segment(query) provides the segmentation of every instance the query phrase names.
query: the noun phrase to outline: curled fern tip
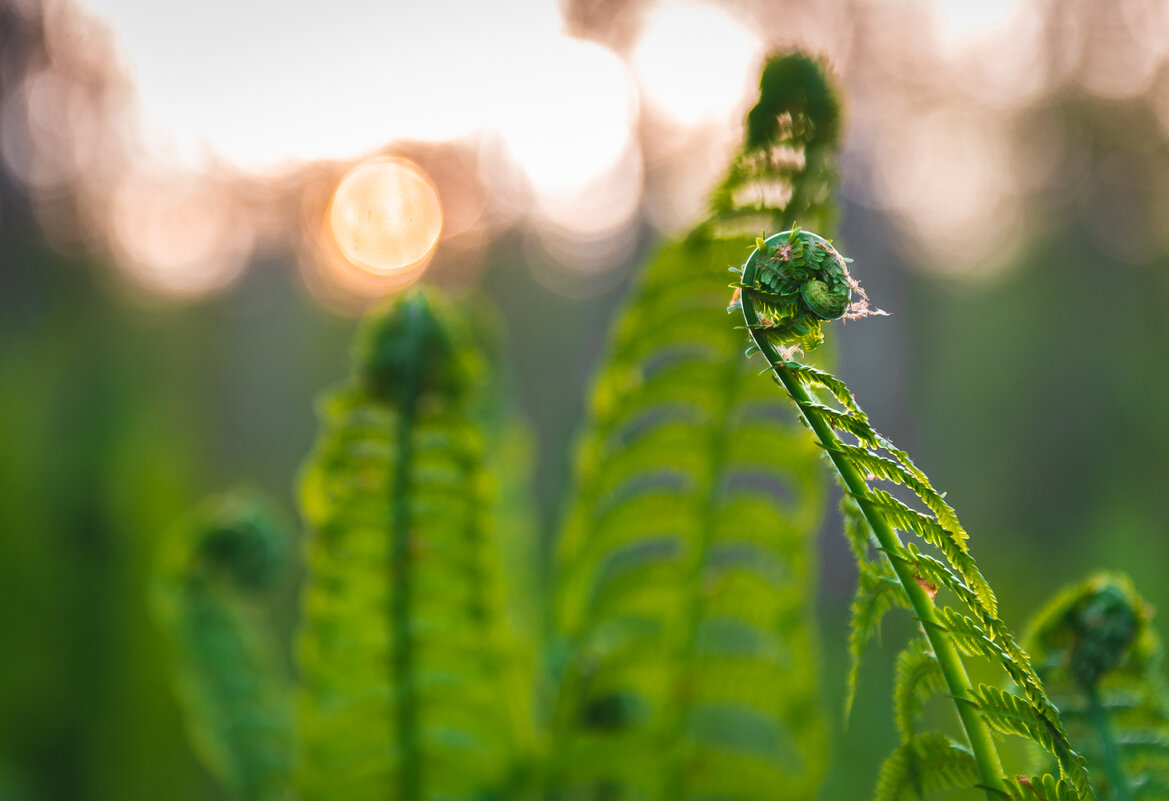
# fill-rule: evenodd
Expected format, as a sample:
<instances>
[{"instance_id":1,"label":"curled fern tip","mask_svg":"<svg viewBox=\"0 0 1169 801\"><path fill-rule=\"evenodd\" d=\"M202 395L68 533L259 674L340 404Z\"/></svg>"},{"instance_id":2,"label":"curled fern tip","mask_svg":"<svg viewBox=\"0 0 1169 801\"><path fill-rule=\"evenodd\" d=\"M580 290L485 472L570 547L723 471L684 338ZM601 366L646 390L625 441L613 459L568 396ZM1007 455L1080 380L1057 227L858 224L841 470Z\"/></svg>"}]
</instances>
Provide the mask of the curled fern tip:
<instances>
[{"instance_id":1,"label":"curled fern tip","mask_svg":"<svg viewBox=\"0 0 1169 801\"><path fill-rule=\"evenodd\" d=\"M466 382L466 360L450 343L450 328L456 324L446 301L435 293L424 289L413 289L371 314L363 324L356 345L356 372L361 384L375 397L402 403L407 395L419 391L453 391Z\"/></svg>"},{"instance_id":2,"label":"curled fern tip","mask_svg":"<svg viewBox=\"0 0 1169 801\"><path fill-rule=\"evenodd\" d=\"M758 240L742 271L742 281L732 284L735 290L729 309L741 309L741 291L750 291L760 312L757 327L783 352L790 354L799 348L812 349L823 342L822 321L841 319L857 319L872 315L886 315L884 311L871 308L867 294L848 271L848 260L827 239L798 227Z\"/></svg>"}]
</instances>

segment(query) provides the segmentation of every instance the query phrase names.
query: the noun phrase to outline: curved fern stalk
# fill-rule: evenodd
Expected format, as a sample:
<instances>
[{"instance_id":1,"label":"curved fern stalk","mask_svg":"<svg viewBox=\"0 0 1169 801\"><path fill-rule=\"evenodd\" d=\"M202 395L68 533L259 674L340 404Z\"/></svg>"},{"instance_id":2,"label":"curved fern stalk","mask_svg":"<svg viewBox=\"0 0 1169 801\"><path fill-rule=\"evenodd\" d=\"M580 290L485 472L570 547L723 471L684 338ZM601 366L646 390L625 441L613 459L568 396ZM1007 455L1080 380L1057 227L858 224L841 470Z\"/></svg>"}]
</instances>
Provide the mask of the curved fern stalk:
<instances>
[{"instance_id":1,"label":"curved fern stalk","mask_svg":"<svg viewBox=\"0 0 1169 801\"><path fill-rule=\"evenodd\" d=\"M1123 575L1100 573L1059 593L1033 620L1025 641L1035 656L1038 673L1050 689L1074 743L1081 748L1093 773L1093 782L1100 797L1108 801L1143 801L1147 799L1169 799L1169 698L1162 669L1162 645L1151 624L1152 610Z\"/></svg>"},{"instance_id":2,"label":"curved fern stalk","mask_svg":"<svg viewBox=\"0 0 1169 801\"><path fill-rule=\"evenodd\" d=\"M436 294L414 290L367 320L359 338L354 379L326 399L322 412L324 428L303 472L300 503L312 529L307 546L308 575L299 639L301 673L299 786L305 799L400 799L404 801L481 798L509 786L529 733L529 685L507 624L496 529L497 487L490 473L492 433L489 370L468 323Z\"/></svg>"},{"instance_id":3,"label":"curved fern stalk","mask_svg":"<svg viewBox=\"0 0 1169 801\"><path fill-rule=\"evenodd\" d=\"M771 60L762 74L760 103L750 115L745 145L713 200L712 218L660 252L647 268L618 323L593 391L589 423L576 455L576 493L558 544L556 598L560 686L553 717L556 789L571 798L609 792L636 799L770 799L780 785L789 799L812 799L822 777L827 734L818 699L817 645L811 623L815 573L814 540L825 496L814 447L754 379L736 334L710 320L706 310L724 292L725 280L710 264L738 264L751 245L743 226L798 218L826 223L831 215L831 161L839 128L836 104L820 65L798 54Z\"/></svg>"},{"instance_id":4,"label":"curved fern stalk","mask_svg":"<svg viewBox=\"0 0 1169 801\"><path fill-rule=\"evenodd\" d=\"M153 594L154 610L176 651L176 680L194 750L209 769L237 798L247 801L275 801L289 798L291 749L290 683L264 602L283 571L288 546L285 531L261 499L245 494L232 494L209 500L169 534L164 542Z\"/></svg>"},{"instance_id":5,"label":"curved fern stalk","mask_svg":"<svg viewBox=\"0 0 1169 801\"><path fill-rule=\"evenodd\" d=\"M860 563L861 577L854 615L852 647L854 662L879 624L881 613L894 605L908 606L920 623L926 643L911 650L899 669L902 685L896 694L904 743L885 765L878 788L879 799L900 798L947 786L979 786L990 797L1023 797L1026 787L1006 780L991 731L1015 734L1036 742L1055 757L1061 774L1055 785L1060 792L1093 797L1082 758L1072 750L1056 709L1051 704L1027 657L998 615L995 597L972 557L956 514L905 453L876 431L844 383L828 373L794 360L796 350L820 343L822 320L872 315L865 296L847 270L846 261L824 238L795 228L761 241L744 264L731 309L741 309L751 339L830 459L859 518L850 525L850 537ZM942 686L953 700L970 749L938 734L920 734L906 730L923 698ZM1017 697L985 685L971 686L962 655L985 657L1000 665L1020 689ZM942 560L921 551L913 541L902 542L899 531L924 541L942 554ZM915 497L915 508L874 483L901 487ZM939 605L936 596L942 589L958 603L956 607Z\"/></svg>"}]
</instances>

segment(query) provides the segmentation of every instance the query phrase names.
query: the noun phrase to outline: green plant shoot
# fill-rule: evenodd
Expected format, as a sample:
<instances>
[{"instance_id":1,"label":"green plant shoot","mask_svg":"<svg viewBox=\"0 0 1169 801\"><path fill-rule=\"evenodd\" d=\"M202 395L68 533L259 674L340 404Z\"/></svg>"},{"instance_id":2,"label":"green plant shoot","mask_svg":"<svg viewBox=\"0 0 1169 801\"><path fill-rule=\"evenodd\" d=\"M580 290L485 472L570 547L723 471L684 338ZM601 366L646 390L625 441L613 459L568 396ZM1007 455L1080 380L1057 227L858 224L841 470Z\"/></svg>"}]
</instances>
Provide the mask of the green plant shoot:
<instances>
[{"instance_id":1,"label":"green plant shoot","mask_svg":"<svg viewBox=\"0 0 1169 801\"><path fill-rule=\"evenodd\" d=\"M834 466L854 515L847 528L860 570L851 639L854 664L879 626L883 613L894 606L908 607L921 625L923 642L913 644L899 664L897 693L902 744L882 768L876 796L883 801L912 797L948 787L980 787L989 798L1027 798L1033 783L1012 781L1005 776L992 731L1022 736L1052 753L1060 774L1049 782L1056 794L1046 800L1094 797L1083 758L1073 751L1058 714L1024 652L997 613L997 600L969 551L966 534L955 513L908 455L876 431L844 383L828 373L795 360L797 351L820 344L822 321L827 318L858 318L874 313L838 251L823 237L795 228L761 240L738 274L731 310L740 310L753 343L750 352L760 352ZM911 728L915 710L935 690L950 696L965 734L965 744L940 732L918 733ZM980 656L1000 665L1018 688L1018 695L971 683L963 660ZM877 483L911 492L916 505L904 502ZM941 558L920 550L914 539L935 548ZM849 684L850 698L855 686L855 668Z\"/></svg>"},{"instance_id":2,"label":"green plant shoot","mask_svg":"<svg viewBox=\"0 0 1169 801\"><path fill-rule=\"evenodd\" d=\"M1107 801L1169 799L1169 699L1163 671L1163 647L1151 624L1152 609L1136 592L1130 580L1123 575L1100 573L1059 593L1033 620L1025 641L1035 658L1036 672L1043 678L1075 744L1086 756L1098 795Z\"/></svg>"},{"instance_id":3,"label":"green plant shoot","mask_svg":"<svg viewBox=\"0 0 1169 801\"><path fill-rule=\"evenodd\" d=\"M298 646L301 670L299 784L302 799L317 799L478 799L506 793L518 777L531 736L531 677L513 637L501 575L497 528L498 484L488 470L493 383L471 325L437 293L414 290L367 320L358 341L355 375L349 383L327 398L322 408L324 428L303 472L300 503L311 530L306 551L309 578L304 593Z\"/></svg>"},{"instance_id":4,"label":"green plant shoot","mask_svg":"<svg viewBox=\"0 0 1169 801\"><path fill-rule=\"evenodd\" d=\"M153 599L155 612L176 653L178 695L183 704L190 738L196 753L215 776L241 801L278 801L289 798L292 749L290 682L282 651L266 607L287 566L289 545L285 528L261 498L237 492L208 500L168 534L161 551Z\"/></svg>"}]
</instances>

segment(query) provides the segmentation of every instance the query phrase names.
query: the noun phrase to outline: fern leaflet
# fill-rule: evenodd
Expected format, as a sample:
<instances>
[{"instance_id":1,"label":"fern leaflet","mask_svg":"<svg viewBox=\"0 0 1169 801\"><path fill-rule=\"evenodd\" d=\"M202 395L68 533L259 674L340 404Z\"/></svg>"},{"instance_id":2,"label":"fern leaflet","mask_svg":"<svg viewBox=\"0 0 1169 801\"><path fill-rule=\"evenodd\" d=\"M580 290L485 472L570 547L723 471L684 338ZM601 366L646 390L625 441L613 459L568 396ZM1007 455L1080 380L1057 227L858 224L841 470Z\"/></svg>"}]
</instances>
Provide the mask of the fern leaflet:
<instances>
[{"instance_id":1,"label":"fern leaflet","mask_svg":"<svg viewBox=\"0 0 1169 801\"><path fill-rule=\"evenodd\" d=\"M925 703L934 695L945 691L945 678L935 656L924 639L916 639L898 656L894 700L897 726L903 741L907 741L916 734L916 721Z\"/></svg>"},{"instance_id":2,"label":"fern leaflet","mask_svg":"<svg viewBox=\"0 0 1169 801\"><path fill-rule=\"evenodd\" d=\"M882 764L875 798L879 801L895 801L924 798L925 794L941 790L976 786L979 776L978 768L971 753L940 732L912 735Z\"/></svg>"}]
</instances>

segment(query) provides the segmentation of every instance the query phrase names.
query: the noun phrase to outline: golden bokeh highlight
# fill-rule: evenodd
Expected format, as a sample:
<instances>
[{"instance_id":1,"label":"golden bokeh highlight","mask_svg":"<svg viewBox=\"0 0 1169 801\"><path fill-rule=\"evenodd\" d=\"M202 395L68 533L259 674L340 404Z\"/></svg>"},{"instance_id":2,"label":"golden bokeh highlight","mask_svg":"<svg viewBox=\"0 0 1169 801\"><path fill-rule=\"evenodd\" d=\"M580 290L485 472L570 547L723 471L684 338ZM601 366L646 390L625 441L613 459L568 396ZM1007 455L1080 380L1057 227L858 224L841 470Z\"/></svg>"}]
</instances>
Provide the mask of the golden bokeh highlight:
<instances>
[{"instance_id":1,"label":"golden bokeh highlight","mask_svg":"<svg viewBox=\"0 0 1169 801\"><path fill-rule=\"evenodd\" d=\"M328 213L329 228L339 251L350 264L377 275L386 275L418 270L428 261L437 245L443 224L443 213L437 190L421 168L406 159L394 157L379 157L361 163L348 172L340 182L333 196Z\"/></svg>"}]
</instances>

